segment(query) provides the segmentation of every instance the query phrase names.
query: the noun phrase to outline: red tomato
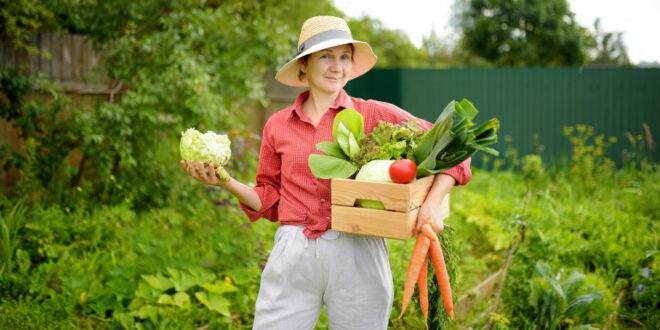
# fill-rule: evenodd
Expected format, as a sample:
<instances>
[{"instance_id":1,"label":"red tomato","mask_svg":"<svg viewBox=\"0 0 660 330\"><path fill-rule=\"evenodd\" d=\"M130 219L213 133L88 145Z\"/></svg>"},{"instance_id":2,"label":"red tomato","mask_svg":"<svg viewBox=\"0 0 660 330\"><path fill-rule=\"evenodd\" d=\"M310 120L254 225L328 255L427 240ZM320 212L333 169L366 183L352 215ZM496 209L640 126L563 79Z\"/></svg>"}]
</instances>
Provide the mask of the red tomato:
<instances>
[{"instance_id":1,"label":"red tomato","mask_svg":"<svg viewBox=\"0 0 660 330\"><path fill-rule=\"evenodd\" d=\"M415 179L417 172L417 167L415 163L411 160L407 159L401 159L393 162L389 168L389 175L393 182L398 183L406 184L411 182Z\"/></svg>"}]
</instances>

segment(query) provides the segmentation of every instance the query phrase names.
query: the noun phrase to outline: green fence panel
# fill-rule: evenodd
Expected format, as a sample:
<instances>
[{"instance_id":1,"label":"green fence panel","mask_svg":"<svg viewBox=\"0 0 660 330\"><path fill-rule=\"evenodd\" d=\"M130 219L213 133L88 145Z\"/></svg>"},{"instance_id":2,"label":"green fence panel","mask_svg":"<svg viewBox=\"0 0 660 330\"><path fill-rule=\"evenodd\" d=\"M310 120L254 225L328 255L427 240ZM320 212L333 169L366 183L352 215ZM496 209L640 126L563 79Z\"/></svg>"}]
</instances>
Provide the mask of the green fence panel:
<instances>
[{"instance_id":1,"label":"green fence panel","mask_svg":"<svg viewBox=\"0 0 660 330\"><path fill-rule=\"evenodd\" d=\"M660 136L660 68L465 68L461 69L375 69L349 83L346 88L350 95L367 99L376 99L393 103L422 118L433 121L449 101L468 98L480 112L476 119L478 123L493 117L500 119L501 125L499 142L494 147L502 152L506 149L504 140L508 135L520 155L533 153L533 136L538 134L539 142L544 146L543 159L556 161L571 155L571 145L563 133L563 127L581 124L593 126L595 134L616 137L618 141L608 149L607 156L620 163L623 149L630 150L632 145L624 133L629 131L633 136L644 135L642 123L647 123L655 137ZM660 150L655 142L656 147L650 154L651 160L659 161ZM481 155L473 160L479 165Z\"/></svg>"}]
</instances>

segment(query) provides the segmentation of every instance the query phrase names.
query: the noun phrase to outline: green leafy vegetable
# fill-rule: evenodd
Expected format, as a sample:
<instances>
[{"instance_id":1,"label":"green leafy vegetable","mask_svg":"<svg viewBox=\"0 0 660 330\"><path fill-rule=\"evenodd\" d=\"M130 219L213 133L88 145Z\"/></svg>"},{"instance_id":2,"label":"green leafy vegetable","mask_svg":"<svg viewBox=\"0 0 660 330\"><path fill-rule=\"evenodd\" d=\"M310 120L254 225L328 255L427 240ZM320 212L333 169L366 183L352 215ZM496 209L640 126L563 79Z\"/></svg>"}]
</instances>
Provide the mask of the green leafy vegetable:
<instances>
[{"instance_id":1,"label":"green leafy vegetable","mask_svg":"<svg viewBox=\"0 0 660 330\"><path fill-rule=\"evenodd\" d=\"M347 155L343 153L342 149L341 148L338 144L339 143L335 142L326 141L324 142L318 143L316 146L317 149L323 151L326 155L330 156L347 160L349 159Z\"/></svg>"},{"instance_id":2,"label":"green leafy vegetable","mask_svg":"<svg viewBox=\"0 0 660 330\"><path fill-rule=\"evenodd\" d=\"M392 183L389 173L389 168L395 160L372 160L361 168L356 176L355 180L364 181L377 182ZM360 207L383 210L385 209L384 205L380 200L356 199L356 205Z\"/></svg>"},{"instance_id":3,"label":"green leafy vegetable","mask_svg":"<svg viewBox=\"0 0 660 330\"><path fill-rule=\"evenodd\" d=\"M394 161L395 160L373 160L363 166L360 170L356 176L355 180L365 181L378 182L392 183L389 173L389 168Z\"/></svg>"},{"instance_id":4,"label":"green leafy vegetable","mask_svg":"<svg viewBox=\"0 0 660 330\"><path fill-rule=\"evenodd\" d=\"M328 155L311 154L308 159L308 165L315 176L322 179L341 178L349 178L359 169L349 161L344 159Z\"/></svg>"},{"instance_id":5,"label":"green leafy vegetable","mask_svg":"<svg viewBox=\"0 0 660 330\"><path fill-rule=\"evenodd\" d=\"M380 159L385 160L414 159L414 152L424 132L419 129L415 120L413 119L406 123L396 124L380 121L378 125L367 135L361 141L361 148L359 152L353 159L358 168L373 160Z\"/></svg>"},{"instance_id":6,"label":"green leafy vegetable","mask_svg":"<svg viewBox=\"0 0 660 330\"><path fill-rule=\"evenodd\" d=\"M326 141L317 144L316 148L324 152L327 155L311 154L308 159L308 165L313 174L317 177L325 179L338 178L348 178L355 174L359 168L351 160L358 155L360 148L359 142L364 136L363 128L364 120L361 114L353 109L347 108L338 113L333 122L333 137L335 142Z\"/></svg>"},{"instance_id":7,"label":"green leafy vegetable","mask_svg":"<svg viewBox=\"0 0 660 330\"><path fill-rule=\"evenodd\" d=\"M203 134L192 127L182 133L180 143L180 151L182 159L186 161L200 161L208 164L213 163L217 168L216 173L220 180L229 181L229 175L223 168L227 163L231 157L231 143L227 135L221 134L216 134L210 131Z\"/></svg>"},{"instance_id":8,"label":"green leafy vegetable","mask_svg":"<svg viewBox=\"0 0 660 330\"><path fill-rule=\"evenodd\" d=\"M475 125L472 121L479 111L468 100L464 99L460 102L451 101L437 118L433 128L424 134L419 145L414 153L414 159L418 166L418 178L430 175L447 170L459 164L479 150L495 155L500 154L496 150L485 146L497 142L497 131L499 127L499 121L494 118L475 128L471 128Z\"/></svg>"},{"instance_id":9,"label":"green leafy vegetable","mask_svg":"<svg viewBox=\"0 0 660 330\"><path fill-rule=\"evenodd\" d=\"M365 165L374 160L390 160L409 159L414 161L417 166L417 178L423 177L447 170L457 165L480 150L498 156L498 151L486 146L497 142L497 132L500 122L494 118L478 126L472 121L479 112L467 99L458 102L452 100L439 115L430 131L421 131L413 118L407 123L394 124L381 121L366 137L363 130L364 120L360 113L353 109L345 109L338 113L333 123L333 135L335 142L328 141L317 144L317 148L327 155L310 155L308 163L313 174L321 178L349 178Z\"/></svg>"},{"instance_id":10,"label":"green leafy vegetable","mask_svg":"<svg viewBox=\"0 0 660 330\"><path fill-rule=\"evenodd\" d=\"M357 140L361 139L364 135L364 120L361 114L354 109L348 108L344 109L338 113L333 122L333 137L336 141L340 132L339 125L342 124L346 130L354 135ZM341 133L348 135L345 131Z\"/></svg>"}]
</instances>

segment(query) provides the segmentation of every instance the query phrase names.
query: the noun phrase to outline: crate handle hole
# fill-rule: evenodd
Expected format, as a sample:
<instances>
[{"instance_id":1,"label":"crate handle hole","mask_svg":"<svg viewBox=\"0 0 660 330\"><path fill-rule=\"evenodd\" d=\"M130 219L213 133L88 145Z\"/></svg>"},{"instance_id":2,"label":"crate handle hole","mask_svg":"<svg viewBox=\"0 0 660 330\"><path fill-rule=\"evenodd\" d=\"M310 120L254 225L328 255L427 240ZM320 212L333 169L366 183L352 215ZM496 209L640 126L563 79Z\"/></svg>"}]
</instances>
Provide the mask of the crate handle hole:
<instances>
[{"instance_id":1,"label":"crate handle hole","mask_svg":"<svg viewBox=\"0 0 660 330\"><path fill-rule=\"evenodd\" d=\"M356 200L353 206L355 207L368 208L381 210L385 210L384 204L380 201L376 200L364 199L356 199Z\"/></svg>"}]
</instances>

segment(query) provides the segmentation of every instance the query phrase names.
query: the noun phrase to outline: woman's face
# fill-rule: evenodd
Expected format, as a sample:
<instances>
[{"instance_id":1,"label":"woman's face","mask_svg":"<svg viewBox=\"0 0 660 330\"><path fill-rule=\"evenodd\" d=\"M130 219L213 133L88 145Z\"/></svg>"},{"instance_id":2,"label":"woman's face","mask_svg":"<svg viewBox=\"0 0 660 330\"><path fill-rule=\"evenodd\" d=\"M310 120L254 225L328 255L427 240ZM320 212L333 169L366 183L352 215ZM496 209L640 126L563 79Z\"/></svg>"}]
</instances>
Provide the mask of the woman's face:
<instances>
[{"instance_id":1,"label":"woman's face","mask_svg":"<svg viewBox=\"0 0 660 330\"><path fill-rule=\"evenodd\" d=\"M347 44L326 49L310 54L306 64L299 62L300 68L305 74L311 89L315 89L323 92L332 94L337 92L343 88L349 79L353 64L351 47Z\"/></svg>"}]
</instances>

